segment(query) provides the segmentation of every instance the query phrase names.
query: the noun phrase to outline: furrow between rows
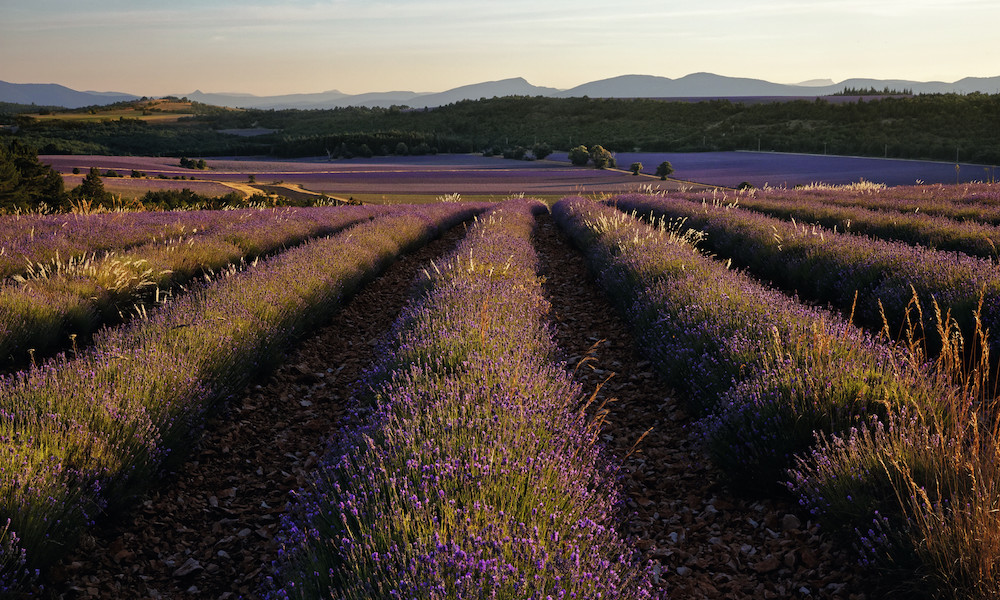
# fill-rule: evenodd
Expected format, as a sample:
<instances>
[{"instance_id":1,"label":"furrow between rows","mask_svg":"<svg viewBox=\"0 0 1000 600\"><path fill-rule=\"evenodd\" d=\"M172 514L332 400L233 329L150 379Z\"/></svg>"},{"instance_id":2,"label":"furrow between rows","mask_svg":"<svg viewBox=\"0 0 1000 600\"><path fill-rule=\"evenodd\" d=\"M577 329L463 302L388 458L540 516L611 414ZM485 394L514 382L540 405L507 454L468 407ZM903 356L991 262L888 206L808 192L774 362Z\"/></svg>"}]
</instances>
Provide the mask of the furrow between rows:
<instances>
[{"instance_id":1,"label":"furrow between rows","mask_svg":"<svg viewBox=\"0 0 1000 600\"><path fill-rule=\"evenodd\" d=\"M291 491L303 487L329 437L336 435L347 412L347 400L377 357L377 342L384 337L406 301L417 272L452 249L465 232L460 224L425 246L399 258L382 275L361 289L331 320L287 354L285 362L269 376L237 395L225 410L209 419L204 437L190 457L144 498L138 509L125 514L116 524L83 537L80 550L62 561L51 573L49 596L54 599L77 590L79 597L100 599L197 597L218 599L258 597L264 567L277 559L280 545L274 538L277 523L291 498Z\"/></svg>"}]
</instances>

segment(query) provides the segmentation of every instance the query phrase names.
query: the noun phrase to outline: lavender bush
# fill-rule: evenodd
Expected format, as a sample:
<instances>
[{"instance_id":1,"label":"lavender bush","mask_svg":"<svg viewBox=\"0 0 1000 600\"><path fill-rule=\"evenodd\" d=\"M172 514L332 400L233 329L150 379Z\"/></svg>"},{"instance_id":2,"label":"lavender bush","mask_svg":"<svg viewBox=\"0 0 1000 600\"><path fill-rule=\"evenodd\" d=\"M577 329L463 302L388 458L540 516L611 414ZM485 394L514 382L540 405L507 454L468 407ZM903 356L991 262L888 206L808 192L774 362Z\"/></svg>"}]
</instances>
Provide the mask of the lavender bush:
<instances>
[{"instance_id":1,"label":"lavender bush","mask_svg":"<svg viewBox=\"0 0 1000 600\"><path fill-rule=\"evenodd\" d=\"M93 348L72 361L62 357L0 380L0 435L5 441L5 451L0 457L0 517L11 521L0 544L4 570L17 565L22 551L29 569L42 566L74 541L76 534L113 501L122 502L150 483L150 476L169 454L199 432L203 413L281 359L287 343L327 318L343 298L401 251L427 240L439 227L451 226L477 212L483 206L455 205L404 210L354 227L334 237L321 238L260 263L177 300L148 318L97 334ZM0 585L16 582L24 570L0 571Z\"/></svg>"},{"instance_id":2,"label":"lavender bush","mask_svg":"<svg viewBox=\"0 0 1000 600\"><path fill-rule=\"evenodd\" d=\"M88 257L53 258L51 263L30 265L26 275L14 275L17 281L0 286L0 367L26 363L29 350L37 355L65 345L70 336L87 336L105 324L113 324L147 297L153 299L200 275L217 271L302 242L310 237L329 234L357 222L390 211L383 208L357 207L324 208L264 211L213 211L219 215L196 215L173 223L172 227L190 227L189 235L137 243L138 235L125 235L132 247L98 256L95 252ZM70 234L77 235L77 242L88 241L91 248L112 246L113 242L105 236L124 229L99 228L92 236L80 235L76 221L65 221L61 230L67 237L49 239L53 244L67 239ZM143 214L118 215L118 224L135 222L140 232L148 236L161 218L151 218Z\"/></svg>"},{"instance_id":3,"label":"lavender bush","mask_svg":"<svg viewBox=\"0 0 1000 600\"><path fill-rule=\"evenodd\" d=\"M553 343L544 321L547 310L530 241L534 212L546 209L537 202L518 200L505 203L480 220L444 265L430 265L415 298L396 322L383 359L369 375L370 392L358 395L358 423L332 445L310 489L304 490L284 526L285 543L270 598L648 598L653 593L631 547L616 533L622 506L615 473L597 443L598 424L588 420L580 403L580 389L552 359Z\"/></svg>"},{"instance_id":4,"label":"lavender bush","mask_svg":"<svg viewBox=\"0 0 1000 600\"><path fill-rule=\"evenodd\" d=\"M807 300L831 304L873 331L884 330L894 339L904 332L915 305L925 331L933 332L935 327L932 300L957 320L963 333L968 337L975 328L974 315L981 298L985 301L981 317L986 329L1000 330L1000 275L991 261L959 253L930 250L905 244L834 232L817 226L804 226L741 209L662 196L624 195L615 200L619 209L674 218L686 218L689 226L707 232L705 247L759 277L796 292Z\"/></svg>"},{"instance_id":5,"label":"lavender bush","mask_svg":"<svg viewBox=\"0 0 1000 600\"><path fill-rule=\"evenodd\" d=\"M814 431L841 431L863 421L869 414L884 414L896 406L934 406L936 383L899 353L826 311L807 306L695 252L686 236L669 233L669 229L650 227L612 209L579 199L564 199L553 208L558 221L585 251L603 287L612 295L637 333L639 343L664 378L687 396L689 407L703 416L699 426L713 459L735 484L769 489L782 479L795 454L812 446Z\"/></svg>"},{"instance_id":6,"label":"lavender bush","mask_svg":"<svg viewBox=\"0 0 1000 600\"><path fill-rule=\"evenodd\" d=\"M989 259L998 259L998 254L994 240L1000 241L1000 227L973 221L961 221L942 216L933 216L926 213L877 210L856 206L842 206L829 203L829 196L813 197L800 190L764 191L751 190L747 193L739 193L733 198L740 206L775 217L819 224L827 228L887 240L895 240L939 250L954 251Z\"/></svg>"},{"instance_id":7,"label":"lavender bush","mask_svg":"<svg viewBox=\"0 0 1000 600\"><path fill-rule=\"evenodd\" d=\"M809 186L793 190L765 189L765 195L791 199L801 198L821 202L827 205L846 207L858 207L877 211L922 214L964 221L971 221L996 226L1000 225L1000 186L993 184L929 185L887 187L882 185L869 184L850 186Z\"/></svg>"},{"instance_id":8,"label":"lavender bush","mask_svg":"<svg viewBox=\"0 0 1000 600\"><path fill-rule=\"evenodd\" d=\"M862 561L912 592L918 589L954 598L995 598L1000 564L1000 520L995 509L1000 499L1000 428L989 391L989 346L980 322L967 346L955 322L936 310L943 349L932 364L916 338L906 346L882 344L831 315L798 306L792 300L692 253L679 236L653 235L654 229L583 200L564 200L553 208L560 222L585 249L602 282L639 329L650 331L642 342L652 361L669 374L677 371L677 361L698 365L700 377L725 378L730 384L698 425L714 460L738 484L785 480L784 467L794 466L789 486L825 525L855 544ZM671 268L654 268L667 254L675 261ZM687 386L681 390L705 392L705 387ZM743 330L734 323L745 319Z\"/></svg>"}]
</instances>

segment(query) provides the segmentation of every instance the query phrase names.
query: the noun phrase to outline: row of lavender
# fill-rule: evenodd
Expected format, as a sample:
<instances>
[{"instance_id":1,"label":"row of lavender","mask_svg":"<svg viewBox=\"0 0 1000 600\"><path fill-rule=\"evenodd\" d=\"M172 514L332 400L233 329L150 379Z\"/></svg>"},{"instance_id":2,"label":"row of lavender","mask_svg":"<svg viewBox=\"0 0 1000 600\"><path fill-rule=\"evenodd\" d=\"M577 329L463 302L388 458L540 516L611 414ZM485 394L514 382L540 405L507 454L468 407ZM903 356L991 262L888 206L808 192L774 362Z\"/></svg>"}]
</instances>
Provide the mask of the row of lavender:
<instances>
[{"instance_id":1,"label":"row of lavender","mask_svg":"<svg viewBox=\"0 0 1000 600\"><path fill-rule=\"evenodd\" d=\"M15 275L16 280L0 286L0 369L27 363L30 352L42 355L67 344L71 336L87 336L103 325L116 322L146 295L154 300L161 290L170 290L202 274L215 272L243 261L248 261L319 235L327 235L362 220L388 212L382 208L360 207L332 207L285 210L194 212L166 219L156 213L119 214L120 220L63 220L64 225L36 239L30 250L39 255L52 249L85 248L96 254L83 258L61 253L48 264L35 264L27 277ZM184 235L165 237L174 231L186 231ZM97 256L97 248L113 253ZM86 229L95 223L100 225L92 230Z\"/></svg>"},{"instance_id":2,"label":"row of lavender","mask_svg":"<svg viewBox=\"0 0 1000 600\"><path fill-rule=\"evenodd\" d=\"M112 509L149 484L150 477L176 449L198 434L205 412L278 361L291 340L327 318L343 298L403 250L424 242L441 227L448 227L482 210L483 206L441 205L403 210L354 227L333 237L321 238L260 263L177 300L144 320L98 333L92 348L71 361L61 357L0 380L0 434L4 447L0 457L0 515L7 523L0 531L0 590L12 591L74 541L77 534L100 513Z\"/></svg>"},{"instance_id":3,"label":"row of lavender","mask_svg":"<svg viewBox=\"0 0 1000 600\"><path fill-rule=\"evenodd\" d=\"M256 223L262 231L269 225L287 222L314 223L318 228L329 215L336 213L337 207L285 208L270 209L210 210L174 212L143 212L41 215L37 214L0 216L0 282L41 269L50 270L58 264L90 256L99 257L110 252L122 252L138 246L179 239L187 240L208 234L220 236L227 230L231 230L232 242L246 245L252 242L242 230Z\"/></svg>"},{"instance_id":4,"label":"row of lavender","mask_svg":"<svg viewBox=\"0 0 1000 600\"><path fill-rule=\"evenodd\" d=\"M961 386L942 363L928 367L921 355L883 344L830 313L805 306L697 252L690 242L699 236L683 235L662 226L651 227L621 213L580 199L566 199L553 208L558 221L584 250L603 287L615 300L640 337L640 343L661 373L690 399L691 407L703 416L697 426L714 461L737 485L756 487L784 482L827 527L855 544L865 563L892 570L896 584L929 587L946 597L993 598L1000 590L1000 519L994 509L1000 500L1000 441L995 423L985 423L974 409L975 389ZM951 359L962 356L955 347Z\"/></svg>"},{"instance_id":5,"label":"row of lavender","mask_svg":"<svg viewBox=\"0 0 1000 600\"><path fill-rule=\"evenodd\" d=\"M615 532L622 505L615 472L597 443L599 424L586 417L580 389L554 359L554 345L544 319L548 311L530 239L536 213L546 208L533 200L508 201L479 221L444 265L432 265L384 345L385 357L368 376L368 392L359 393L355 425L335 439L314 480L283 524L285 542L269 598L595 598L643 598L651 596L650 583L627 543Z\"/></svg>"},{"instance_id":6,"label":"row of lavender","mask_svg":"<svg viewBox=\"0 0 1000 600\"><path fill-rule=\"evenodd\" d=\"M115 213L83 215L78 214L44 215L31 214L25 215L0 216L0 281L25 272L25 264L49 264L54 260L124 249L149 242L155 238L167 239L188 234L197 229L207 229L222 220L209 213L189 213L152 212L131 214Z\"/></svg>"},{"instance_id":7,"label":"row of lavender","mask_svg":"<svg viewBox=\"0 0 1000 600\"><path fill-rule=\"evenodd\" d=\"M713 252L760 278L797 293L808 300L832 305L875 332L887 327L894 338L906 330L916 307L923 316L926 331L934 331L934 301L958 321L961 330L968 338L976 328L975 314L981 301L983 306L980 317L984 326L991 331L1000 331L1000 273L992 261L955 252L938 251L906 244L835 232L816 226L805 226L734 207L689 201L677 196L623 195L614 200L620 209L658 217L685 219L688 226L706 232L705 246Z\"/></svg>"},{"instance_id":8,"label":"row of lavender","mask_svg":"<svg viewBox=\"0 0 1000 600\"><path fill-rule=\"evenodd\" d=\"M872 184L836 187L809 186L791 190L776 189L764 190L766 196L787 199L793 201L819 201L829 205L863 208L878 211L923 214L958 220L967 220L1000 227L1000 185L993 183L978 184L901 186L889 187Z\"/></svg>"},{"instance_id":9,"label":"row of lavender","mask_svg":"<svg viewBox=\"0 0 1000 600\"><path fill-rule=\"evenodd\" d=\"M0 216L0 280L26 273L26 264L35 268L90 255L124 251L135 246L178 238L189 238L249 220L304 219L304 212L295 209L255 210L247 209L234 211L138 212L126 213L76 214L41 215L37 214Z\"/></svg>"},{"instance_id":10,"label":"row of lavender","mask_svg":"<svg viewBox=\"0 0 1000 600\"><path fill-rule=\"evenodd\" d=\"M828 201L836 196L815 196L806 192L795 190L760 191L750 190L731 197L706 194L683 194L683 198L695 201L734 203L746 208L780 218L818 224L831 229L888 240L897 240L913 245L920 245L940 250L953 251L995 260L1000 258L996 245L1000 240L1000 227L971 220L962 220L916 212L903 212L882 209L878 210L857 206L843 206ZM841 196L854 196L852 192L843 192Z\"/></svg>"}]
</instances>

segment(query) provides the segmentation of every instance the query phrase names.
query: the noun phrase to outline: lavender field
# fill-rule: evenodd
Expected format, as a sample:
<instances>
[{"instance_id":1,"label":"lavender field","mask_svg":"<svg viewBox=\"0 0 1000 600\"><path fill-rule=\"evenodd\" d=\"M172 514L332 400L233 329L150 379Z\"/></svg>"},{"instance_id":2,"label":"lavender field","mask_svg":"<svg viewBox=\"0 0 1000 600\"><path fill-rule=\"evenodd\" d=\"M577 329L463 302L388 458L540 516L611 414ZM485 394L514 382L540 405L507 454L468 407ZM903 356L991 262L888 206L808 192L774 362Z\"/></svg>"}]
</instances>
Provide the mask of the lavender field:
<instances>
[{"instance_id":1,"label":"lavender field","mask_svg":"<svg viewBox=\"0 0 1000 600\"><path fill-rule=\"evenodd\" d=\"M955 163L907 160L744 151L740 152L667 153L616 153L618 168L627 169L632 162L642 162L645 173L653 173L660 162L669 161L677 171L671 176L682 180L724 187L735 187L744 182L760 187L791 187L816 183L842 185L865 181L894 186L920 184L996 181L1000 173L995 165L977 165L962 163L956 175ZM556 153L549 158L569 162L565 153Z\"/></svg>"},{"instance_id":2,"label":"lavender field","mask_svg":"<svg viewBox=\"0 0 1000 600\"><path fill-rule=\"evenodd\" d=\"M42 155L39 159L63 174L67 187L78 185L84 175L72 175L74 167L84 174L92 167L128 175L133 169L146 173L146 178L106 178L106 187L113 193L132 199L150 190L176 190L187 188L204 195L223 195L236 190L245 193L250 175L261 185L278 182L315 193L346 197L353 195L415 195L434 196L455 193L470 195L508 195L520 193L550 197L568 194L626 193L650 184L668 191L699 184L733 188L746 181L757 187L791 187L819 183L839 185L864 181L893 186L994 181L998 174L993 166L962 164L957 174L954 164L939 162L751 152L701 153L617 153L617 170L571 167L565 153L556 153L541 161L518 161L475 155L448 155L405 157L383 157L328 160L323 158L293 160L243 159L206 159L206 170L181 168L174 158ZM663 160L673 164L677 181L662 182L650 176ZM637 178L625 171L634 161L644 164L643 176ZM194 178L178 181L174 177Z\"/></svg>"},{"instance_id":3,"label":"lavender field","mask_svg":"<svg viewBox=\"0 0 1000 600\"><path fill-rule=\"evenodd\" d=\"M510 186L522 196L498 202L203 212L0 217L4 274L0 304L0 597L78 597L347 598L877 598L903 594L984 599L1000 595L1000 420L996 399L1000 289L992 214L998 185L861 186L636 193L632 174L468 156L335 162L209 161L208 178L280 177L314 190L324 185L447 186L465 181ZM413 273L397 285L399 309L379 295L348 322L326 327L399 264ZM573 325L586 319L619 319L629 344L609 363L598 362L604 340ZM332 415L303 449L283 450L292 412L321 410ZM274 429L277 464L263 464L260 433L216 444L213 431L254 420ZM345 338L377 317L386 323L369 340L317 351L308 365L296 352L315 337ZM168 534L137 531L153 500L163 496L171 509L153 511L153 525L199 538L185 553L161 548ZM590 276L552 288L553 248L586 265ZM569 185L573 177L596 186L567 192L551 206L530 198L533 185ZM170 159L108 158L100 167L171 172ZM584 289L607 301L606 316L557 296ZM235 455L234 471L194 476L188 470L222 455ZM239 399L256 391L271 395L271 412L255 415ZM242 514L233 507L254 480L265 495ZM186 510L214 516L210 532L183 520ZM69 170L99 157L50 157ZM692 493L690 472L707 481L703 500ZM583 338L585 352L563 348L567 334ZM659 431L669 431L680 450L664 452ZM645 471L672 473L666 481L641 481ZM340 376L349 360L358 362L355 376ZM413 258L438 243L434 258Z\"/></svg>"},{"instance_id":4,"label":"lavender field","mask_svg":"<svg viewBox=\"0 0 1000 600\"><path fill-rule=\"evenodd\" d=\"M94 165L103 171L110 169L126 175L133 169L147 173L147 178L136 180L107 180L118 186L139 189L174 189L179 185L204 194L212 193L222 184L246 183L252 174L259 185L280 182L301 187L312 192L341 196L356 194L396 194L433 196L455 193L470 195L510 195L520 193L551 196L572 193L588 194L633 191L639 183L629 174L613 170L582 169L552 161L518 161L475 155L441 155L435 156L358 158L347 160L308 159L283 161L256 159L207 159L207 170L180 168L176 159L143 157L71 156L49 155L39 159L62 173L68 186L78 182L72 171L75 167L85 174ZM195 177L195 182L157 179L161 175L167 177Z\"/></svg>"}]
</instances>

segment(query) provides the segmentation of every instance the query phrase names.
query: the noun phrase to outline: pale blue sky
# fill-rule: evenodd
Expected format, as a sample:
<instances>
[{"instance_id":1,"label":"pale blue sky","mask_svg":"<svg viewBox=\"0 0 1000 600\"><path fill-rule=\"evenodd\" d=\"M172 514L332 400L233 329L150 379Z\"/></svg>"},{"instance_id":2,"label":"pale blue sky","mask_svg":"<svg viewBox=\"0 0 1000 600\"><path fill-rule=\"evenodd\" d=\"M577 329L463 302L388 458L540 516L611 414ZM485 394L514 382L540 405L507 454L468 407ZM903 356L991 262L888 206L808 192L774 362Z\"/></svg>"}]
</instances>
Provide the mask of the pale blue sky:
<instances>
[{"instance_id":1,"label":"pale blue sky","mask_svg":"<svg viewBox=\"0 0 1000 600\"><path fill-rule=\"evenodd\" d=\"M631 72L675 78L701 71L787 83L819 78L839 81L852 77L952 82L967 76L1000 76L1000 48L995 40L1000 21L1000 2L993 0L708 0L682 2L658 0L511 0L488 2L469 0L291 0L268 2L260 0L0 0L0 80L19 83L59 83L80 90L117 91L146 95L194 92L244 92L262 95L315 92L333 89L348 93L397 90L440 91L461 85L520 76L536 85L563 88Z\"/></svg>"}]
</instances>

